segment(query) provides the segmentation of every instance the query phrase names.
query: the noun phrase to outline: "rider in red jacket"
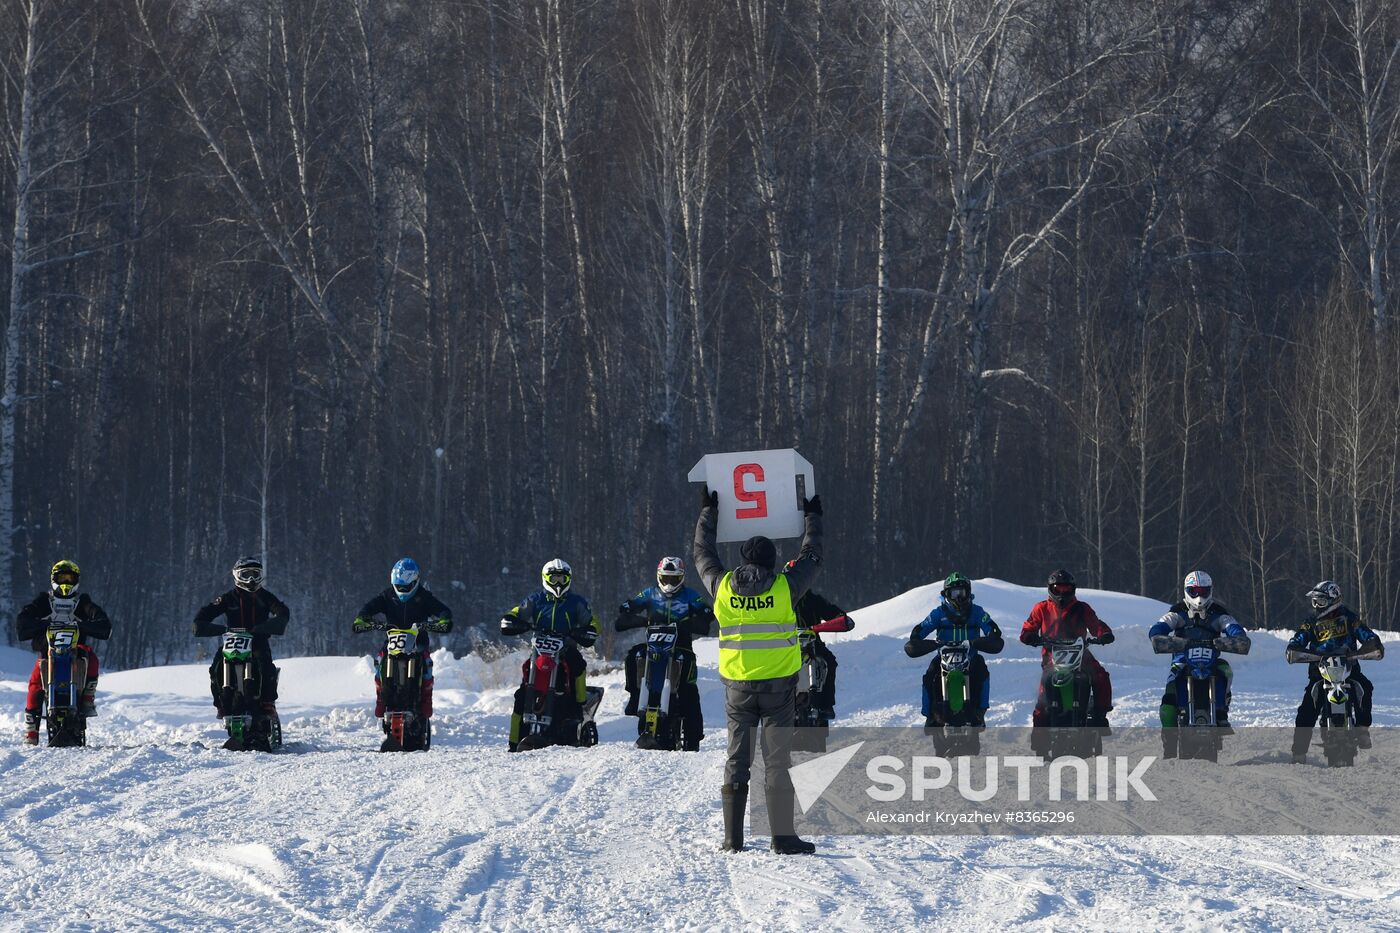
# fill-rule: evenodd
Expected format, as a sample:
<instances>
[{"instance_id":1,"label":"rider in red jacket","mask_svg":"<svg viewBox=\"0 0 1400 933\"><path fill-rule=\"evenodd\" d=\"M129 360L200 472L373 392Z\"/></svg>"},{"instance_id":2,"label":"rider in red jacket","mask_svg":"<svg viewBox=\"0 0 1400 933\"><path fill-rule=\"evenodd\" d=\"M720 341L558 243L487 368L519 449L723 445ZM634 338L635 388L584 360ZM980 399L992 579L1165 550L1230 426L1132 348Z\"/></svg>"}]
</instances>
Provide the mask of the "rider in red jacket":
<instances>
[{"instance_id":1,"label":"rider in red jacket","mask_svg":"<svg viewBox=\"0 0 1400 933\"><path fill-rule=\"evenodd\" d=\"M1072 574L1064 570L1057 570L1050 574L1048 582L1048 599L1035 604L1022 628L1020 641L1030 646L1042 647L1042 665L1047 668L1051 662L1050 650L1043 645L1047 640L1071 640L1082 636L1091 643L1108 644L1114 640L1114 635L1107 625L1098 618L1092 607L1076 598L1076 585ZM1089 725L1107 726L1106 714L1112 709L1110 680L1107 671L1086 649L1082 664L1092 682L1095 707L1090 711ZM1033 713L1033 725L1046 726L1044 681L1042 680L1036 708Z\"/></svg>"}]
</instances>

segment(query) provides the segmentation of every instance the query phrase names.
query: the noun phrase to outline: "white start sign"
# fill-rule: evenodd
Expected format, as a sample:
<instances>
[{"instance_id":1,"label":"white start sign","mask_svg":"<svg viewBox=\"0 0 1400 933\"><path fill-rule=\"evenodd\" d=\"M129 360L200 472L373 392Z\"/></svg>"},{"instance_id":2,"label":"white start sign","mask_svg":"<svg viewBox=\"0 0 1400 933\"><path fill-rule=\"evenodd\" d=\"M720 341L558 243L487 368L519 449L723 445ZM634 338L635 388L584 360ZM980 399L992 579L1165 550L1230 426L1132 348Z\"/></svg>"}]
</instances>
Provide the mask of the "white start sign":
<instances>
[{"instance_id":1,"label":"white start sign","mask_svg":"<svg viewBox=\"0 0 1400 933\"><path fill-rule=\"evenodd\" d=\"M717 542L743 541L755 534L775 539L800 537L804 529L802 499L816 494L813 466L794 449L779 449L709 454L702 458L688 474L689 482L704 482L709 490L718 494Z\"/></svg>"}]
</instances>

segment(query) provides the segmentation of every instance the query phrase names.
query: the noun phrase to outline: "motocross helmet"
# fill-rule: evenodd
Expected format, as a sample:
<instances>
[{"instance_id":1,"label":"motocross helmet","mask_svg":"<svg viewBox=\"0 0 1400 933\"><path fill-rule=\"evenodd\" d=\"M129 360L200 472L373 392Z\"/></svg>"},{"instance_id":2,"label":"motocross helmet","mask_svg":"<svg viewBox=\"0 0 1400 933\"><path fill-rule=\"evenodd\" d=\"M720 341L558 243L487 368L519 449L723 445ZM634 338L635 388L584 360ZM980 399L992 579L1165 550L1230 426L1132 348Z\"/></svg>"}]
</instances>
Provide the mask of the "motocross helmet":
<instances>
[{"instance_id":1,"label":"motocross helmet","mask_svg":"<svg viewBox=\"0 0 1400 933\"><path fill-rule=\"evenodd\" d=\"M562 559L556 558L544 565L541 572L545 590L555 599L562 599L570 590L572 572L569 564Z\"/></svg>"},{"instance_id":2,"label":"motocross helmet","mask_svg":"<svg viewBox=\"0 0 1400 933\"><path fill-rule=\"evenodd\" d=\"M264 570L262 562L258 559L253 557L240 557L233 566L232 573L236 587L247 592L255 592L261 588L264 580Z\"/></svg>"},{"instance_id":3,"label":"motocross helmet","mask_svg":"<svg viewBox=\"0 0 1400 933\"><path fill-rule=\"evenodd\" d=\"M1049 598L1057 605L1063 607L1068 605L1074 601L1077 588L1073 574L1063 569L1057 569L1050 574L1047 583Z\"/></svg>"},{"instance_id":4,"label":"motocross helmet","mask_svg":"<svg viewBox=\"0 0 1400 933\"><path fill-rule=\"evenodd\" d=\"M1327 579L1318 583L1306 594L1311 607L1317 616L1321 616L1330 612L1341 604L1341 591L1339 585Z\"/></svg>"},{"instance_id":5,"label":"motocross helmet","mask_svg":"<svg viewBox=\"0 0 1400 933\"><path fill-rule=\"evenodd\" d=\"M400 601L405 602L412 598L418 587L420 572L419 567L411 557L403 557L393 567L391 573L391 583Z\"/></svg>"},{"instance_id":6,"label":"motocross helmet","mask_svg":"<svg viewBox=\"0 0 1400 933\"><path fill-rule=\"evenodd\" d=\"M1198 570L1187 575L1184 581L1184 602L1190 610L1196 613L1202 613L1213 603L1213 580L1207 572Z\"/></svg>"},{"instance_id":7,"label":"motocross helmet","mask_svg":"<svg viewBox=\"0 0 1400 933\"><path fill-rule=\"evenodd\" d=\"M51 591L53 595L64 598L71 597L79 586L80 572L78 565L74 562L66 559L58 562L51 568Z\"/></svg>"},{"instance_id":8,"label":"motocross helmet","mask_svg":"<svg viewBox=\"0 0 1400 933\"><path fill-rule=\"evenodd\" d=\"M673 556L662 557L657 566L656 571L657 586L666 597L671 597L678 593L684 584L685 576L685 565L682 558Z\"/></svg>"},{"instance_id":9,"label":"motocross helmet","mask_svg":"<svg viewBox=\"0 0 1400 933\"><path fill-rule=\"evenodd\" d=\"M965 614L971 605L972 599L971 581L963 574L955 571L951 573L945 578L940 595L947 606L960 615Z\"/></svg>"}]
</instances>

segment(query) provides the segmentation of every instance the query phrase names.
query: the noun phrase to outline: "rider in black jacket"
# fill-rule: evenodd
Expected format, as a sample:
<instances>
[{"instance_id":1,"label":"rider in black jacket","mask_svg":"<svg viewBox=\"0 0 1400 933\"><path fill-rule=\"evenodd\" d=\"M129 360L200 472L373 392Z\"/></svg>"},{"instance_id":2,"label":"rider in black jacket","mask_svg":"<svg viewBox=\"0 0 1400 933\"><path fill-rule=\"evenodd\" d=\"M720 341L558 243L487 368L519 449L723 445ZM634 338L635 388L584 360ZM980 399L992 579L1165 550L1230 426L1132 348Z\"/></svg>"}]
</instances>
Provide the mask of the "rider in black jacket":
<instances>
[{"instance_id":1,"label":"rider in black jacket","mask_svg":"<svg viewBox=\"0 0 1400 933\"><path fill-rule=\"evenodd\" d=\"M429 632L446 633L452 629L452 611L420 583L418 564L407 556L396 563L391 572L391 585L372 598L361 607L353 624L353 630L358 633L378 629L418 629L416 648L422 659L422 683L419 714L424 720L432 716L433 671ZM386 648L382 644L378 652L375 674L376 698L376 718L386 715L380 677L386 655ZM384 621L377 621L375 616L383 616Z\"/></svg>"},{"instance_id":2,"label":"rider in black jacket","mask_svg":"<svg viewBox=\"0 0 1400 933\"><path fill-rule=\"evenodd\" d=\"M259 670L259 698L264 714L273 715L276 711L278 668L274 665L268 637L284 635L291 613L284 603L263 586L263 565L257 558L244 557L236 560L232 572L236 586L197 611L194 621L194 637L220 636L231 630L247 631L253 635L252 653ZM210 666L211 692L218 715L221 719L226 713L219 705L220 693L219 675L220 655L216 650Z\"/></svg>"}]
</instances>

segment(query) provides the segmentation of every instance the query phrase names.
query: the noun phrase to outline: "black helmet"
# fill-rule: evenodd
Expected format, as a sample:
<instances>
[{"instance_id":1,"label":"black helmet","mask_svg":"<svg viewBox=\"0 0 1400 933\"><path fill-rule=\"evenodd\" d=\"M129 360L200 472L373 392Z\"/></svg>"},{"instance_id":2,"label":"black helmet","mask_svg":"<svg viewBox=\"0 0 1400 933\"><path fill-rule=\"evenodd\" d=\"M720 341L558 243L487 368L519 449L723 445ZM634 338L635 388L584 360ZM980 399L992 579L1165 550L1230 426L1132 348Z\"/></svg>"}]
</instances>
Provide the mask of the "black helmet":
<instances>
[{"instance_id":1,"label":"black helmet","mask_svg":"<svg viewBox=\"0 0 1400 933\"><path fill-rule=\"evenodd\" d=\"M250 592L255 592L262 587L264 576L263 564L255 557L240 557L233 566L232 573L237 588Z\"/></svg>"},{"instance_id":2,"label":"black helmet","mask_svg":"<svg viewBox=\"0 0 1400 933\"><path fill-rule=\"evenodd\" d=\"M1067 605L1075 600L1076 584L1073 574L1063 569L1057 569L1049 575L1047 583L1049 598L1058 605L1063 606Z\"/></svg>"},{"instance_id":3,"label":"black helmet","mask_svg":"<svg viewBox=\"0 0 1400 933\"><path fill-rule=\"evenodd\" d=\"M970 580L962 573L954 571L945 578L940 595L949 607L960 615L965 614L971 605L972 593Z\"/></svg>"}]
</instances>

